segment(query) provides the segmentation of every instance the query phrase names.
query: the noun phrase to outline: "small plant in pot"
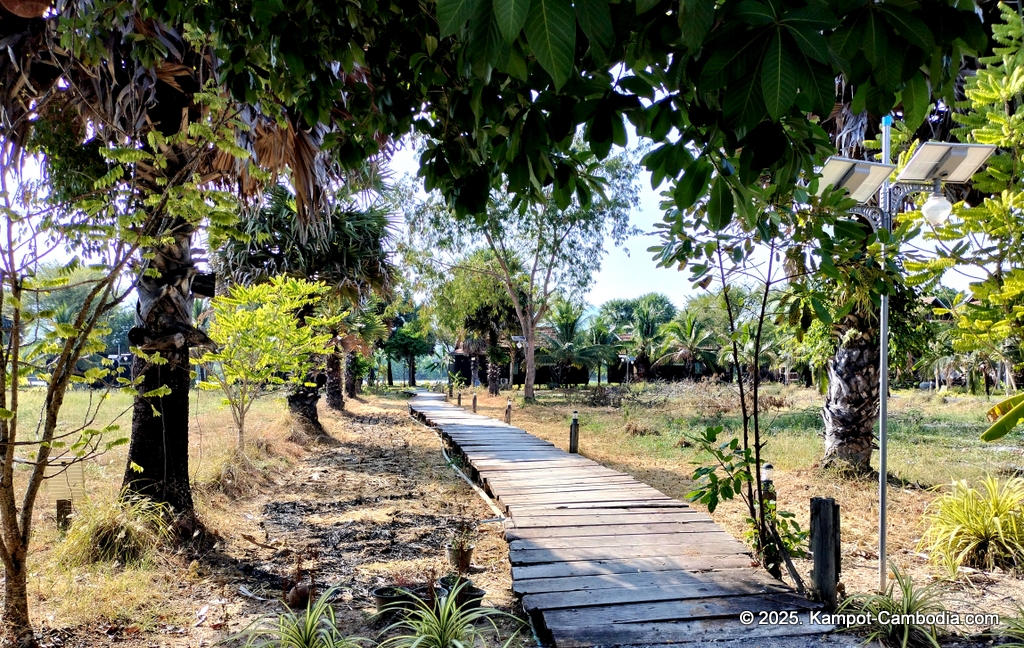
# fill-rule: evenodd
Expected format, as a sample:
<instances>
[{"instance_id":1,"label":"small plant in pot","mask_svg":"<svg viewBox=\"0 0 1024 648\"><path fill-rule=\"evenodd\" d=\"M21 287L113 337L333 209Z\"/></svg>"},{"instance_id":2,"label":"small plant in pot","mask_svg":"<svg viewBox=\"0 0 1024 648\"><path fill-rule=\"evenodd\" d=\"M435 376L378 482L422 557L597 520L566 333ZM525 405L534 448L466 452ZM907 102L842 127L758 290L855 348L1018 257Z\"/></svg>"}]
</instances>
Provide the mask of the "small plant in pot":
<instances>
[{"instance_id":1,"label":"small plant in pot","mask_svg":"<svg viewBox=\"0 0 1024 648\"><path fill-rule=\"evenodd\" d=\"M473 550L474 550L475 530L469 523L464 521L459 523L446 549L449 562L456 571L461 574L467 573L471 566Z\"/></svg>"},{"instance_id":2,"label":"small plant in pot","mask_svg":"<svg viewBox=\"0 0 1024 648\"><path fill-rule=\"evenodd\" d=\"M408 609L413 604L412 583L404 574L397 574L393 584L385 585L372 590L371 594L375 600L376 610L378 614Z\"/></svg>"},{"instance_id":3,"label":"small plant in pot","mask_svg":"<svg viewBox=\"0 0 1024 648\"><path fill-rule=\"evenodd\" d=\"M439 583L449 592L449 596L454 597L457 605L466 609L479 608L486 593L484 589L475 586L472 580L463 575L455 573L451 573L439 579Z\"/></svg>"}]
</instances>

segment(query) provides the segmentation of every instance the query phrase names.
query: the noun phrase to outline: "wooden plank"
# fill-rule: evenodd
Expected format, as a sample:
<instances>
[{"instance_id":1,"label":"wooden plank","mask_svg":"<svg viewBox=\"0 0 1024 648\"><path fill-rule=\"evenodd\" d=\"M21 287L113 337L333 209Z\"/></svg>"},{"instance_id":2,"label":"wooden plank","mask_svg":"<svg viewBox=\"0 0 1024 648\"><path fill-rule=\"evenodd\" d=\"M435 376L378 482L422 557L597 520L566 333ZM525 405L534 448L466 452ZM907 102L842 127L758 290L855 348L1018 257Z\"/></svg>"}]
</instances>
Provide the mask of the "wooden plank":
<instances>
[{"instance_id":1,"label":"wooden plank","mask_svg":"<svg viewBox=\"0 0 1024 648\"><path fill-rule=\"evenodd\" d=\"M687 510L677 513L581 515L541 516L515 516L513 521L517 529L521 529L541 527L568 527L634 524L679 523L702 523L711 522L710 518L705 517Z\"/></svg>"},{"instance_id":2,"label":"wooden plank","mask_svg":"<svg viewBox=\"0 0 1024 648\"><path fill-rule=\"evenodd\" d=\"M595 515L610 514L650 515L656 513L675 513L688 512L694 515L700 515L710 519L707 515L682 503L670 500L666 502L647 502L643 501L627 502L578 502L539 504L516 507L516 514L523 516L535 516L570 515L591 514Z\"/></svg>"},{"instance_id":3,"label":"wooden plank","mask_svg":"<svg viewBox=\"0 0 1024 648\"><path fill-rule=\"evenodd\" d=\"M671 533L663 534L623 535L608 535L577 537L545 537L533 539L518 539L510 542L510 551L545 549L611 547L665 546L680 542L693 543L701 543L705 541L732 540L744 552L748 551L746 546L721 529L713 531L682 534Z\"/></svg>"},{"instance_id":4,"label":"wooden plank","mask_svg":"<svg viewBox=\"0 0 1024 648\"><path fill-rule=\"evenodd\" d=\"M626 590L658 586L680 586L742 582L765 587L786 586L759 569L744 566L740 568L727 569L711 572L696 573L691 571L675 570L636 572L553 578L520 579L513 582L513 591L521 595L557 592L593 591L605 589L621 589Z\"/></svg>"},{"instance_id":5,"label":"wooden plank","mask_svg":"<svg viewBox=\"0 0 1024 648\"><path fill-rule=\"evenodd\" d=\"M603 503L613 507L625 508L631 504L640 505L644 503L649 503L653 506L666 506L672 508L671 504L678 501L666 496L613 491L577 491L561 494L546 494L542 496L520 494L513 492L505 493L498 497L500 502L507 504L517 504L522 507L549 505L566 505L574 503Z\"/></svg>"},{"instance_id":6,"label":"wooden plank","mask_svg":"<svg viewBox=\"0 0 1024 648\"><path fill-rule=\"evenodd\" d=\"M524 539L578 537L620 535L632 535L648 533L658 534L704 532L722 529L708 518L688 523L678 522L643 524L625 524L582 526L552 527L506 528L505 535L507 540Z\"/></svg>"},{"instance_id":7,"label":"wooden plank","mask_svg":"<svg viewBox=\"0 0 1024 648\"><path fill-rule=\"evenodd\" d=\"M574 576L584 576L630 572L675 570L708 571L719 569L732 569L751 566L751 560L748 556L736 555L718 556L640 558L619 560L585 561L516 566L512 568L513 580L537 578L556 578Z\"/></svg>"},{"instance_id":8,"label":"wooden plank","mask_svg":"<svg viewBox=\"0 0 1024 648\"><path fill-rule=\"evenodd\" d=\"M624 587L593 590L579 590L571 592L554 592L527 595L522 598L523 607L529 611L573 608L696 599L726 596L753 595L768 593L785 593L790 589L782 582L773 585L737 580L682 584L660 584L652 586L628 588Z\"/></svg>"},{"instance_id":9,"label":"wooden plank","mask_svg":"<svg viewBox=\"0 0 1024 648\"><path fill-rule=\"evenodd\" d=\"M700 544L676 544L605 547L593 547L538 549L523 549L510 552L509 558L512 565L542 564L547 563L581 561L589 561L682 556L695 557L717 555L742 555L745 547L723 532L710 532L699 536L707 541Z\"/></svg>"},{"instance_id":10,"label":"wooden plank","mask_svg":"<svg viewBox=\"0 0 1024 648\"><path fill-rule=\"evenodd\" d=\"M738 615L745 610L756 614L761 611L807 610L819 609L822 605L808 601L805 597L791 594L759 594L706 598L699 600L658 601L654 602L553 610L545 612L544 616L550 628L561 626L600 624L607 625L683 621L706 618L728 618L738 623Z\"/></svg>"},{"instance_id":11,"label":"wooden plank","mask_svg":"<svg viewBox=\"0 0 1024 648\"><path fill-rule=\"evenodd\" d=\"M625 488L631 488L641 483L633 481L606 481L599 478L583 482L569 483L560 481L539 485L534 485L529 482L492 480L492 483L497 483L513 488L516 492L524 494L540 494L600 490L609 490Z\"/></svg>"},{"instance_id":12,"label":"wooden plank","mask_svg":"<svg viewBox=\"0 0 1024 648\"><path fill-rule=\"evenodd\" d=\"M577 622L573 625L548 627L558 648L580 648L598 645L639 645L730 641L742 641L744 645L770 647L775 643L773 639L824 634L835 630L834 626L811 623L810 612L798 612L800 625L742 625L737 618L707 619L665 623L623 624L613 625L609 624L587 625Z\"/></svg>"}]
</instances>

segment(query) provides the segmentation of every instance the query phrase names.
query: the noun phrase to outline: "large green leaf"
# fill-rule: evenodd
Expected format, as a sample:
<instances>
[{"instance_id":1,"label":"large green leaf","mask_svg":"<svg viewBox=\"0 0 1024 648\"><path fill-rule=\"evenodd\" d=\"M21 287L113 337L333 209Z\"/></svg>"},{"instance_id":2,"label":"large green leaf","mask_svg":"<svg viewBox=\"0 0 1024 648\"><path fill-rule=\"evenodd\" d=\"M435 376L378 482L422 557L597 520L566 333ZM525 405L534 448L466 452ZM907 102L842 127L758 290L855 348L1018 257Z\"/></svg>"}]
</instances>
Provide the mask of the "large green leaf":
<instances>
[{"instance_id":1,"label":"large green leaf","mask_svg":"<svg viewBox=\"0 0 1024 648\"><path fill-rule=\"evenodd\" d=\"M700 158L687 168L676 184L673 194L674 201L677 208L684 211L693 206L706 190L712 167Z\"/></svg>"},{"instance_id":2,"label":"large green leaf","mask_svg":"<svg viewBox=\"0 0 1024 648\"><path fill-rule=\"evenodd\" d=\"M732 220L734 203L732 192L726 180L722 176L718 176L713 183L710 199L707 204L706 211L709 228L714 231L720 231L726 228Z\"/></svg>"},{"instance_id":3,"label":"large green leaf","mask_svg":"<svg viewBox=\"0 0 1024 648\"><path fill-rule=\"evenodd\" d=\"M714 24L715 0L680 0L678 20L684 42L690 50L695 51L700 49Z\"/></svg>"},{"instance_id":4,"label":"large green leaf","mask_svg":"<svg viewBox=\"0 0 1024 648\"><path fill-rule=\"evenodd\" d=\"M577 0L575 4L576 14L580 26L591 42L606 50L614 44L615 36L607 0Z\"/></svg>"},{"instance_id":5,"label":"large green leaf","mask_svg":"<svg viewBox=\"0 0 1024 648\"><path fill-rule=\"evenodd\" d=\"M732 12L732 16L741 21L753 25L765 25L773 23L776 19L776 15L773 8L763 3L756 0L744 0L736 4Z\"/></svg>"},{"instance_id":6,"label":"large green leaf","mask_svg":"<svg viewBox=\"0 0 1024 648\"><path fill-rule=\"evenodd\" d=\"M636 11L637 15L639 15L648 12L656 6L660 0L636 0Z\"/></svg>"},{"instance_id":7,"label":"large green leaf","mask_svg":"<svg viewBox=\"0 0 1024 648\"><path fill-rule=\"evenodd\" d=\"M737 128L752 128L763 119L765 110L763 98L763 93L758 75L751 74L736 82L725 97L724 114L729 123Z\"/></svg>"},{"instance_id":8,"label":"large green leaf","mask_svg":"<svg viewBox=\"0 0 1024 648\"><path fill-rule=\"evenodd\" d=\"M902 98L904 113L904 121L911 129L915 129L922 124L930 109L930 92L927 81L919 70L905 86L902 92Z\"/></svg>"},{"instance_id":9,"label":"large green leaf","mask_svg":"<svg viewBox=\"0 0 1024 648\"><path fill-rule=\"evenodd\" d=\"M930 29L924 22L906 10L892 5L883 3L878 5L879 9L884 13L887 21L904 39L928 52L934 48L935 43Z\"/></svg>"},{"instance_id":10,"label":"large green leaf","mask_svg":"<svg viewBox=\"0 0 1024 648\"><path fill-rule=\"evenodd\" d=\"M1002 401L990 408L987 413L987 420L991 423L995 422L1008 413L1016 406L1024 402L1024 394L1018 394Z\"/></svg>"},{"instance_id":11,"label":"large green leaf","mask_svg":"<svg viewBox=\"0 0 1024 648\"><path fill-rule=\"evenodd\" d=\"M761 77L761 86L766 108L773 120L778 120L789 108L793 102L797 88L797 70L792 58L780 33L776 33L768 47L762 64Z\"/></svg>"},{"instance_id":12,"label":"large green leaf","mask_svg":"<svg viewBox=\"0 0 1024 648\"><path fill-rule=\"evenodd\" d=\"M437 16L441 38L446 37L457 32L474 13L480 0L437 0Z\"/></svg>"},{"instance_id":13,"label":"large green leaf","mask_svg":"<svg viewBox=\"0 0 1024 648\"><path fill-rule=\"evenodd\" d=\"M811 58L821 63L827 63L829 60L829 53L827 40L819 31L805 24L797 23L792 24L788 23L784 23L802 53Z\"/></svg>"},{"instance_id":14,"label":"large green leaf","mask_svg":"<svg viewBox=\"0 0 1024 648\"><path fill-rule=\"evenodd\" d=\"M575 46L576 23L571 0L533 0L525 25L525 30L528 43L541 66L550 74L554 82L556 89L560 89L568 79L572 69Z\"/></svg>"},{"instance_id":15,"label":"large green leaf","mask_svg":"<svg viewBox=\"0 0 1024 648\"><path fill-rule=\"evenodd\" d=\"M990 421L996 418L995 423L980 436L983 441L995 441L1007 435L1024 416L1024 393L1003 401L989 410L988 416Z\"/></svg>"},{"instance_id":16,"label":"large green leaf","mask_svg":"<svg viewBox=\"0 0 1024 648\"><path fill-rule=\"evenodd\" d=\"M510 43L517 38L525 23L530 5L530 0L493 0L493 10L500 31L506 42Z\"/></svg>"},{"instance_id":17,"label":"large green leaf","mask_svg":"<svg viewBox=\"0 0 1024 648\"><path fill-rule=\"evenodd\" d=\"M869 11L864 24L862 48L867 58L872 67L878 67L884 64L885 55L887 50L888 36L884 21L880 20L874 11Z\"/></svg>"}]
</instances>

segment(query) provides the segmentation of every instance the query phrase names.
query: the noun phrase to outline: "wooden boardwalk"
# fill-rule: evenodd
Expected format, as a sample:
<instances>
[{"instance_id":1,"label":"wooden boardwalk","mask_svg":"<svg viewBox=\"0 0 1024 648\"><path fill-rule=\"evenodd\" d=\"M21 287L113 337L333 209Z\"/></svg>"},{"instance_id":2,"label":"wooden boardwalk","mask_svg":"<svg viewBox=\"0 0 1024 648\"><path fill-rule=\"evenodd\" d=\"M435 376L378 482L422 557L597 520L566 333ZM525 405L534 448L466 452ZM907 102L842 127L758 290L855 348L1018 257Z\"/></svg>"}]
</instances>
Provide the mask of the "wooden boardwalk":
<instances>
[{"instance_id":1,"label":"wooden boardwalk","mask_svg":"<svg viewBox=\"0 0 1024 648\"><path fill-rule=\"evenodd\" d=\"M744 645L774 645L783 637L821 635L833 627L810 624L809 612L819 607L755 566L746 547L720 528L709 516L630 477L578 455L568 453L520 429L448 404L441 394L418 392L410 404L411 414L438 430L450 452L465 459L467 472L486 489L508 516L505 535L510 544L513 583L542 638L560 648L599 645L636 645L736 640ZM739 618L742 611L752 611L755 623L745 626ZM773 612L770 624L759 625L760 612ZM797 623L778 624L779 612L784 620Z\"/></svg>"}]
</instances>

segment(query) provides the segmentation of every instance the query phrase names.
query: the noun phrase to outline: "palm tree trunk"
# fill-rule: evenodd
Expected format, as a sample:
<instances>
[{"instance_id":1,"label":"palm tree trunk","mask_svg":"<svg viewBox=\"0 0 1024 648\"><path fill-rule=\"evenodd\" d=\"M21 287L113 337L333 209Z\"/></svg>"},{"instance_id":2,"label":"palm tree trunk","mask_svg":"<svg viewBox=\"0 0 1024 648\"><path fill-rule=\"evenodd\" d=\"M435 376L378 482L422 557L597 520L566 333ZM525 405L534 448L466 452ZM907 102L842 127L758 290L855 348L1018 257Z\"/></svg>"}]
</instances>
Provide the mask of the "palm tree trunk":
<instances>
[{"instance_id":1,"label":"palm tree trunk","mask_svg":"<svg viewBox=\"0 0 1024 648\"><path fill-rule=\"evenodd\" d=\"M525 357L524 398L531 400L535 398L535 393L534 388L536 377L535 344L535 329L531 326L526 332Z\"/></svg>"},{"instance_id":2,"label":"palm tree trunk","mask_svg":"<svg viewBox=\"0 0 1024 648\"><path fill-rule=\"evenodd\" d=\"M336 349L327 355L326 364L326 401L329 408L339 411L344 411L344 401L342 379L341 373L342 369L339 351Z\"/></svg>"},{"instance_id":3,"label":"palm tree trunk","mask_svg":"<svg viewBox=\"0 0 1024 648\"><path fill-rule=\"evenodd\" d=\"M357 395L357 388L355 372L356 366L356 356L355 351L348 351L345 356L345 392L349 399L355 399Z\"/></svg>"},{"instance_id":4,"label":"palm tree trunk","mask_svg":"<svg viewBox=\"0 0 1024 648\"><path fill-rule=\"evenodd\" d=\"M495 396L499 395L499 384L500 368L498 364L489 358L487 365L487 369L488 391L490 395Z\"/></svg>"},{"instance_id":5,"label":"palm tree trunk","mask_svg":"<svg viewBox=\"0 0 1024 648\"><path fill-rule=\"evenodd\" d=\"M389 356L387 359L387 386L392 387L394 386L393 377L393 372L392 361Z\"/></svg>"},{"instance_id":6,"label":"palm tree trunk","mask_svg":"<svg viewBox=\"0 0 1024 648\"><path fill-rule=\"evenodd\" d=\"M871 455L874 444L874 424L879 410L879 371L880 353L877 327L865 314L854 312L844 317L838 324L835 332L842 342L826 366L829 382L822 414L825 425L825 452L822 464L826 466L834 465L858 473L869 472Z\"/></svg>"},{"instance_id":7,"label":"palm tree trunk","mask_svg":"<svg viewBox=\"0 0 1024 648\"><path fill-rule=\"evenodd\" d=\"M171 506L178 518L192 518L193 502L189 479L189 391L190 379L189 344L196 341L196 331L192 326L192 301L191 284L196 272L191 256L191 228L179 226L174 232L172 242L156 248L145 269L156 271L155 275L143 271L137 287L138 301L136 325L129 337L147 353L158 353L167 362L158 364L136 356L132 374L141 379L133 409L132 432L123 484L124 492L141 494ZM155 391L164 393L160 396L145 396Z\"/></svg>"}]
</instances>

